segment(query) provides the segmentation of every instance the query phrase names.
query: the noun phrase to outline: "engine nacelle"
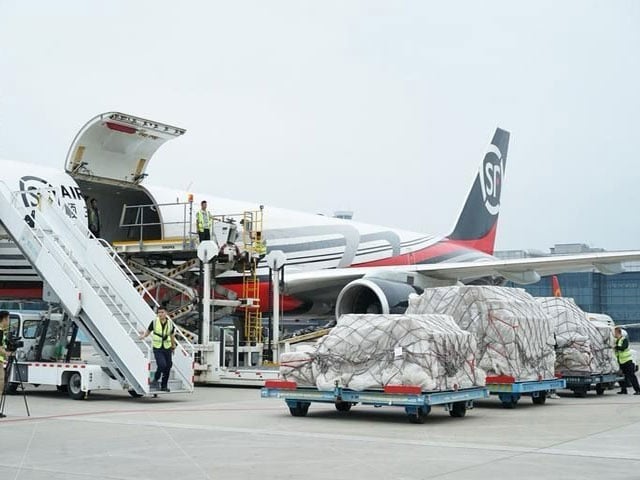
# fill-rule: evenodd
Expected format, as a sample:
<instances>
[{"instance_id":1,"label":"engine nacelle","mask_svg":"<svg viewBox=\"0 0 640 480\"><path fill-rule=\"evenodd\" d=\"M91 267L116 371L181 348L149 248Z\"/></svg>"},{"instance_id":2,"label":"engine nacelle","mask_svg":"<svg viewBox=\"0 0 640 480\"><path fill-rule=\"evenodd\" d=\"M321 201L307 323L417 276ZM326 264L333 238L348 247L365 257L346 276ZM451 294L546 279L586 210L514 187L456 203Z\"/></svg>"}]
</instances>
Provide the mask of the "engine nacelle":
<instances>
[{"instance_id":1,"label":"engine nacelle","mask_svg":"<svg viewBox=\"0 0 640 480\"><path fill-rule=\"evenodd\" d=\"M408 305L408 298L411 293L422 293L422 289L405 283L376 278L363 278L351 282L344 287L338 296L336 306L336 319L345 314L363 314L367 313L378 314L400 314L405 312Z\"/></svg>"}]
</instances>

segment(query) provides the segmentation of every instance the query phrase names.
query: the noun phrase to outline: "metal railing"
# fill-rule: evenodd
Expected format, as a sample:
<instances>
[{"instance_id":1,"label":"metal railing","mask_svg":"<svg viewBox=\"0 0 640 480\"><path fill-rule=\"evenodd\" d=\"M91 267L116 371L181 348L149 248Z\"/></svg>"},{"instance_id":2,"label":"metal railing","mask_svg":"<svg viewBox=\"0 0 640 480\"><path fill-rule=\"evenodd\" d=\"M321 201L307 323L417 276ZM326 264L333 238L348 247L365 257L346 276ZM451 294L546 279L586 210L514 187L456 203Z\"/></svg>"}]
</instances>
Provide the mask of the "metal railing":
<instances>
[{"instance_id":1,"label":"metal railing","mask_svg":"<svg viewBox=\"0 0 640 480\"><path fill-rule=\"evenodd\" d=\"M160 228L161 232L164 227L172 225L177 225L182 227L182 244L183 248L194 248L195 244L195 232L192 232L193 202L172 202L174 203L130 205L123 205L122 211L119 224L120 228L138 228L139 232L137 236L141 248L144 242L144 228L156 227ZM164 210L165 215L172 206L182 210L182 220L172 221L166 221L162 219L161 211ZM145 208L147 211L147 217L153 216L153 220L145 221ZM128 221L129 218L135 218L133 222Z\"/></svg>"}]
</instances>

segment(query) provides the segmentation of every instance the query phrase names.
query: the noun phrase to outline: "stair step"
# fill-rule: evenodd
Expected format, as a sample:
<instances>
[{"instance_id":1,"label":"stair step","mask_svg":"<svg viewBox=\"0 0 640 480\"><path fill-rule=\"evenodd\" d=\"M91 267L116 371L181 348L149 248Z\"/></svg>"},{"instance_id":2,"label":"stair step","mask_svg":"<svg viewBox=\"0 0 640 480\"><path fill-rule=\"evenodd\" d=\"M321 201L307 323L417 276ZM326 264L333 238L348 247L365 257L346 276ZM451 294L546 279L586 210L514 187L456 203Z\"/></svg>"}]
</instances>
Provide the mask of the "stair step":
<instances>
[{"instance_id":1,"label":"stair step","mask_svg":"<svg viewBox=\"0 0 640 480\"><path fill-rule=\"evenodd\" d=\"M191 391L184 386L182 381L169 379L167 386L171 392L164 392L160 390L150 389L151 394L183 393Z\"/></svg>"}]
</instances>

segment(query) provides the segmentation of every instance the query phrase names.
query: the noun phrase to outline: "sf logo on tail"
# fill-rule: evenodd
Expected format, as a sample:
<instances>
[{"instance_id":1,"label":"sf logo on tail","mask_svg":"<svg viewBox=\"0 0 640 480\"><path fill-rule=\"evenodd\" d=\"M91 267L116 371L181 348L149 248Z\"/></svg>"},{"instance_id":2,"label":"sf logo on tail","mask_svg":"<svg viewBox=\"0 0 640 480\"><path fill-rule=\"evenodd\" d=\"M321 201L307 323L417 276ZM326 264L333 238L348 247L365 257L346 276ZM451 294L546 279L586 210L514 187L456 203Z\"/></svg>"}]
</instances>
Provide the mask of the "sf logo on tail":
<instances>
[{"instance_id":1,"label":"sf logo on tail","mask_svg":"<svg viewBox=\"0 0 640 480\"><path fill-rule=\"evenodd\" d=\"M495 145L491 144L489 147L484 159L482 169L479 176L480 177L481 189L485 207L491 215L496 215L499 213L500 201L500 197L504 172L504 163L501 152Z\"/></svg>"}]
</instances>

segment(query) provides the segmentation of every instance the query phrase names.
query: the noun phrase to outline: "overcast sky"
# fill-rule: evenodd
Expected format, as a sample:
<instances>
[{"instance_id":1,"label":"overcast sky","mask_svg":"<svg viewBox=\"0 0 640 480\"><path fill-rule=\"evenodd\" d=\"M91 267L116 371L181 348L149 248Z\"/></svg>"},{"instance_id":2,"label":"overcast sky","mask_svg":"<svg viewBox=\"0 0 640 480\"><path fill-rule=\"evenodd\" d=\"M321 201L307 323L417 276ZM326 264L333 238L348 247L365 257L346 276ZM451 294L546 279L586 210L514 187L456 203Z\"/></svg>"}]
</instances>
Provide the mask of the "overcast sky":
<instances>
[{"instance_id":1,"label":"overcast sky","mask_svg":"<svg viewBox=\"0 0 640 480\"><path fill-rule=\"evenodd\" d=\"M0 0L0 157L62 167L71 139L89 118L106 111L121 111L187 128L186 135L165 145L153 159L146 182L316 213L352 209L357 220L428 233L448 233L453 226L496 125L512 132L496 247L547 249L555 243L582 242L609 249L640 249L640 1L327 1L63 1Z\"/></svg>"}]
</instances>

